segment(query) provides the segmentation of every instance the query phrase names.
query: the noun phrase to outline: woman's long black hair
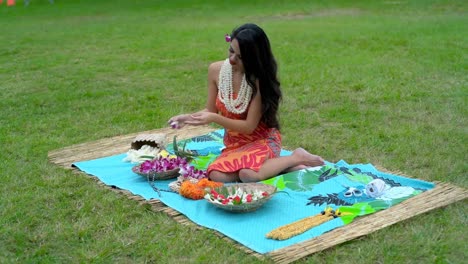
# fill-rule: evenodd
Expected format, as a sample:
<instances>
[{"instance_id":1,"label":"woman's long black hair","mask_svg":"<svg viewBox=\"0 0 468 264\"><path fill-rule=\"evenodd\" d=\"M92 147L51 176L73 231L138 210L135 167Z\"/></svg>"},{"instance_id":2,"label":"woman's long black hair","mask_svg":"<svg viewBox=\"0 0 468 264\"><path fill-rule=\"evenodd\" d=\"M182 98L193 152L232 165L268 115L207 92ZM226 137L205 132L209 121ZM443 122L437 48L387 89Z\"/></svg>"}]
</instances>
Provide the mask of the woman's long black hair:
<instances>
[{"instance_id":1,"label":"woman's long black hair","mask_svg":"<svg viewBox=\"0 0 468 264\"><path fill-rule=\"evenodd\" d=\"M280 83L277 76L277 63L272 53L269 40L266 34L258 25L248 23L234 29L231 35L231 39L237 39L239 46L245 73L248 84L252 87L254 96L259 88L262 99L262 116L261 121L265 123L267 126L279 129L280 126L277 115L279 104L282 98L282 93L280 87ZM256 79L259 83L259 87L256 87Z\"/></svg>"}]
</instances>

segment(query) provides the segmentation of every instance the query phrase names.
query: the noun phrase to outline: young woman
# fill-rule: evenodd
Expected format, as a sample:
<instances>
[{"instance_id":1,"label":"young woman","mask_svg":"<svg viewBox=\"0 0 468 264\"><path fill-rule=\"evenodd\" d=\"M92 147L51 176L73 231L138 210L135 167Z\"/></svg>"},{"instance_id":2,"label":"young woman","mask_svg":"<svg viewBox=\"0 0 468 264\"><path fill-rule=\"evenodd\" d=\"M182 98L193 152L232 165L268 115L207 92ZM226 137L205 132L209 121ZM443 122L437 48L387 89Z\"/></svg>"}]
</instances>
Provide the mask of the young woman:
<instances>
[{"instance_id":1,"label":"young woman","mask_svg":"<svg viewBox=\"0 0 468 264\"><path fill-rule=\"evenodd\" d=\"M225 128L224 142L225 146L220 156L209 166L207 171L210 179L215 181L226 182L240 181L245 182L254 182L264 180L275 176L283 172L292 171L308 167L323 165L323 159L300 148L293 151L292 155L280 157L281 141L280 127L277 116L279 104L282 94L277 76L277 65L271 49L268 37L260 27L254 24L244 24L233 31L231 35L226 38L230 41L229 56L226 60L212 63L208 70L208 97L206 108L193 114L185 114L172 117L168 122L174 126L181 127L186 124L193 125L200 125L215 123Z\"/></svg>"}]
</instances>

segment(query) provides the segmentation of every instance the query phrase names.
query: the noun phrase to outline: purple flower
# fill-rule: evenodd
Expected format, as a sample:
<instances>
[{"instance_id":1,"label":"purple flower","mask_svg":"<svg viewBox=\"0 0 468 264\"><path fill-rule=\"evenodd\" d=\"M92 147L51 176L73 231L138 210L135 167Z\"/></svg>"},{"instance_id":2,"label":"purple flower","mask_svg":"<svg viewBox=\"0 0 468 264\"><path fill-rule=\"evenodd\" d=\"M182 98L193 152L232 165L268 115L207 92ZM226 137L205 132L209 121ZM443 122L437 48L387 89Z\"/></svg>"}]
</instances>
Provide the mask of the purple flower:
<instances>
[{"instance_id":1,"label":"purple flower","mask_svg":"<svg viewBox=\"0 0 468 264\"><path fill-rule=\"evenodd\" d=\"M151 160L144 161L140 166L140 172L145 174L149 173L153 173L164 172L170 170L177 169L175 168L180 168L180 173L184 178L188 178L201 179L207 177L206 171L197 169L193 166L189 164L185 158L180 157L172 158L168 158L158 157L158 158Z\"/></svg>"},{"instance_id":2,"label":"purple flower","mask_svg":"<svg viewBox=\"0 0 468 264\"><path fill-rule=\"evenodd\" d=\"M172 129L176 129L180 128L179 125L178 121L174 121L170 123L170 125Z\"/></svg>"},{"instance_id":3,"label":"purple flower","mask_svg":"<svg viewBox=\"0 0 468 264\"><path fill-rule=\"evenodd\" d=\"M181 169L180 174L185 178L189 178L200 179L205 178L207 177L206 172L207 171L195 169L197 168L188 164L183 165L185 166L181 166Z\"/></svg>"},{"instance_id":4,"label":"purple flower","mask_svg":"<svg viewBox=\"0 0 468 264\"><path fill-rule=\"evenodd\" d=\"M151 171L153 166L152 161L148 160L146 161L144 161L140 166L140 172L145 173L147 173Z\"/></svg>"}]
</instances>

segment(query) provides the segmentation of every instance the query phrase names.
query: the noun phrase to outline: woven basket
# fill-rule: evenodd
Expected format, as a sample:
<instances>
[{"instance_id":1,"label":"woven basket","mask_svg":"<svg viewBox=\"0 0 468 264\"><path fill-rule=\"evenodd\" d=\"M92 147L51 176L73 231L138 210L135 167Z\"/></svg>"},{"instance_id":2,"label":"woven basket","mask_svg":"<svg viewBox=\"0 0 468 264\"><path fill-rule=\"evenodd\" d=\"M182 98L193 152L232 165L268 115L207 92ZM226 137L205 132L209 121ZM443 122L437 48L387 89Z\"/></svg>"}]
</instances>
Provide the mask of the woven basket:
<instances>
[{"instance_id":1,"label":"woven basket","mask_svg":"<svg viewBox=\"0 0 468 264\"><path fill-rule=\"evenodd\" d=\"M151 181L158 180L166 180L175 178L179 176L179 174L180 168L178 168L171 170L163 172L153 173L154 172L148 173L144 173L140 172L140 168L141 164L132 167L132 170L134 173L144 177Z\"/></svg>"},{"instance_id":2,"label":"woven basket","mask_svg":"<svg viewBox=\"0 0 468 264\"><path fill-rule=\"evenodd\" d=\"M214 188L215 191L226 196L233 195L239 187L241 189L245 192L250 193L256 190L269 193L269 195L265 197L249 203L244 203L237 205L225 204L227 205L220 204L213 201L208 198L205 198L207 201L217 207L230 212L237 213L242 213L255 211L271 199L271 198L275 193L277 189L275 186L273 186L261 183L239 183L237 184L225 185L222 187Z\"/></svg>"},{"instance_id":3,"label":"woven basket","mask_svg":"<svg viewBox=\"0 0 468 264\"><path fill-rule=\"evenodd\" d=\"M155 148L159 149L163 149L165 144L165 142L166 134L160 133L156 133L158 134L143 134L137 135L131 144L131 149L139 150L143 145L148 145Z\"/></svg>"}]
</instances>

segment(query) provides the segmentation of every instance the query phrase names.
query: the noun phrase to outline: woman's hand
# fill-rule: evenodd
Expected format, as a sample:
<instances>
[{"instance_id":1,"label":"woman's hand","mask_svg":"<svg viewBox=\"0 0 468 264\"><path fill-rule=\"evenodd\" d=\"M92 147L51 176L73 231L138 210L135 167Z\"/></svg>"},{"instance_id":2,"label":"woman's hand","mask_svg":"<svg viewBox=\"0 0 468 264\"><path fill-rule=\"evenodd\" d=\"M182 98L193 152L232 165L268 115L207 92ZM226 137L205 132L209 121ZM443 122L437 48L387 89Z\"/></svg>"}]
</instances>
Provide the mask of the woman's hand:
<instances>
[{"instance_id":1,"label":"woman's hand","mask_svg":"<svg viewBox=\"0 0 468 264\"><path fill-rule=\"evenodd\" d=\"M191 116L188 114L181 114L183 115L178 115L173 117L169 119L167 123L174 129L179 129L185 126L186 123L187 125L187 121L191 119Z\"/></svg>"},{"instance_id":2,"label":"woman's hand","mask_svg":"<svg viewBox=\"0 0 468 264\"><path fill-rule=\"evenodd\" d=\"M185 121L186 124L195 125L205 125L214 122L215 116L218 114L212 112L204 111L205 112L200 112L190 115L190 119Z\"/></svg>"}]
</instances>

